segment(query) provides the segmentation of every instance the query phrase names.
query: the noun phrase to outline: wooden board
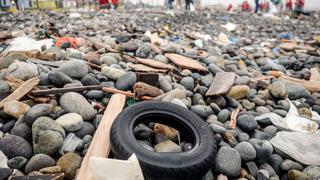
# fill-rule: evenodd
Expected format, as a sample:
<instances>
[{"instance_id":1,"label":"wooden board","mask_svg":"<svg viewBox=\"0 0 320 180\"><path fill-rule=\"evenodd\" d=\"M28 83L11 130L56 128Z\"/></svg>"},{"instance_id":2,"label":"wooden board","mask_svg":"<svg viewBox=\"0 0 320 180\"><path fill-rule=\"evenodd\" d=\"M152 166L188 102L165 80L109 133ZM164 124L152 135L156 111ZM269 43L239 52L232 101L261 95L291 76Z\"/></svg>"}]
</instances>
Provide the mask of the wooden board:
<instances>
[{"instance_id":1,"label":"wooden board","mask_svg":"<svg viewBox=\"0 0 320 180\"><path fill-rule=\"evenodd\" d=\"M290 83L299 85L303 86L311 92L320 92L320 74L316 68L312 68L311 67L310 72L311 73L309 81L302 79L293 78L288 76L281 76L279 79L286 81Z\"/></svg>"},{"instance_id":2,"label":"wooden board","mask_svg":"<svg viewBox=\"0 0 320 180\"><path fill-rule=\"evenodd\" d=\"M91 86L85 86L77 87L59 88L45 89L41 90L37 90L31 91L31 94L34 96L39 96L46 95L57 94L69 92L79 92L93 90L101 90L103 86L99 85L93 85Z\"/></svg>"},{"instance_id":3,"label":"wooden board","mask_svg":"<svg viewBox=\"0 0 320 180\"><path fill-rule=\"evenodd\" d=\"M134 71L141 72L153 72L162 73L166 73L168 70L165 69L153 68L152 67L141 64L131 64L130 66Z\"/></svg>"},{"instance_id":4,"label":"wooden board","mask_svg":"<svg viewBox=\"0 0 320 180\"><path fill-rule=\"evenodd\" d=\"M148 59L136 58L138 60L136 61L142 64L156 68L164 69L168 69L170 70L174 68L174 66L163 63L152 59Z\"/></svg>"},{"instance_id":5,"label":"wooden board","mask_svg":"<svg viewBox=\"0 0 320 180\"><path fill-rule=\"evenodd\" d=\"M117 116L122 110L125 104L126 98L126 96L121 94L114 94L111 98L102 118L102 119L94 135L93 139L85 156L82 162L81 167L78 174L76 179L79 180L92 180L92 176L90 171L89 168L89 161L91 157L107 157L109 153L110 149L110 140L109 138L110 134L110 130L113 122Z\"/></svg>"},{"instance_id":6,"label":"wooden board","mask_svg":"<svg viewBox=\"0 0 320 180\"><path fill-rule=\"evenodd\" d=\"M38 77L34 77L26 81L12 93L0 102L0 109L2 109L5 103L8 102L15 100L19 100L35 87L39 82L40 81Z\"/></svg>"},{"instance_id":7,"label":"wooden board","mask_svg":"<svg viewBox=\"0 0 320 180\"><path fill-rule=\"evenodd\" d=\"M177 54L166 53L165 56L171 61L178 66L183 69L187 69L199 71L204 72L208 72L208 69L204 67L197 61L187 57Z\"/></svg>"},{"instance_id":8,"label":"wooden board","mask_svg":"<svg viewBox=\"0 0 320 180\"><path fill-rule=\"evenodd\" d=\"M211 96L223 94L227 92L231 88L234 83L236 76L236 74L232 72L218 72L214 78L214 79L210 87L206 93L206 96Z\"/></svg>"},{"instance_id":9,"label":"wooden board","mask_svg":"<svg viewBox=\"0 0 320 180\"><path fill-rule=\"evenodd\" d=\"M64 178L64 173L58 173L56 174L48 174L38 175L34 175L18 176L14 176L10 179L13 180L63 180Z\"/></svg>"}]
</instances>

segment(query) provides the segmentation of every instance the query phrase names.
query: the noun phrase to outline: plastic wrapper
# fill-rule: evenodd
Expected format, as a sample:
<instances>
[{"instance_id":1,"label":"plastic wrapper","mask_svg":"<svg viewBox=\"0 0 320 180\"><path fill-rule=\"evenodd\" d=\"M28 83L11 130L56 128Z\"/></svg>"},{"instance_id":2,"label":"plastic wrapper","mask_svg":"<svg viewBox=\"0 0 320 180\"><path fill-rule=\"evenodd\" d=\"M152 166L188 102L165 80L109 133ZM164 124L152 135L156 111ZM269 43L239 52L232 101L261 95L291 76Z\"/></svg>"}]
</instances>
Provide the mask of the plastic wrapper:
<instances>
[{"instance_id":1,"label":"plastic wrapper","mask_svg":"<svg viewBox=\"0 0 320 180\"><path fill-rule=\"evenodd\" d=\"M320 137L319 133L294 132L287 132L283 131L283 132L276 133L278 134L269 142L271 142L273 146L279 149L293 158L297 161L307 165L311 165L320 166Z\"/></svg>"},{"instance_id":2,"label":"plastic wrapper","mask_svg":"<svg viewBox=\"0 0 320 180\"><path fill-rule=\"evenodd\" d=\"M92 173L93 178L91 179L96 180L144 180L144 179L141 168L140 167L139 162L135 154L132 154L130 158L127 160L121 160L105 158L98 157L94 157L90 158L89 167Z\"/></svg>"}]
</instances>

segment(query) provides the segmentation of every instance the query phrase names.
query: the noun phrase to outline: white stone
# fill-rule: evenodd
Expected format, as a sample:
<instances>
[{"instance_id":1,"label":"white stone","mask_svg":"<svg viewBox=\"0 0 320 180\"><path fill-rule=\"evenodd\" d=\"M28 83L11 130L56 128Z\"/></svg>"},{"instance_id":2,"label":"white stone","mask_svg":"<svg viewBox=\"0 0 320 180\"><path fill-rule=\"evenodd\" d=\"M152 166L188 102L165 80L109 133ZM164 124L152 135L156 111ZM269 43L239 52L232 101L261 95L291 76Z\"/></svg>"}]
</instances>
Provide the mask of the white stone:
<instances>
[{"instance_id":1,"label":"white stone","mask_svg":"<svg viewBox=\"0 0 320 180\"><path fill-rule=\"evenodd\" d=\"M56 118L56 123L57 123L67 131L76 131L80 129L83 125L83 120L82 116L76 113L69 113L62 116L57 119Z\"/></svg>"}]
</instances>

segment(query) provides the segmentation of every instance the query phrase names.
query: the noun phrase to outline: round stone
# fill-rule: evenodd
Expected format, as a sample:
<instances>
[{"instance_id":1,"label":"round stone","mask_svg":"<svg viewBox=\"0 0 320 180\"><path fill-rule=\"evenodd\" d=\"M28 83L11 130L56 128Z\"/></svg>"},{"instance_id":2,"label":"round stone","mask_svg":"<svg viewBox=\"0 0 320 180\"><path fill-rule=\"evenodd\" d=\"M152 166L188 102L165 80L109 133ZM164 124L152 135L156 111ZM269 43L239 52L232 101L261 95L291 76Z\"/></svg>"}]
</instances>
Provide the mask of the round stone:
<instances>
[{"instance_id":1,"label":"round stone","mask_svg":"<svg viewBox=\"0 0 320 180\"><path fill-rule=\"evenodd\" d=\"M28 161L25 157L21 156L18 156L14 157L8 160L7 164L8 166L9 167L13 169L17 169L22 170L20 169L24 168Z\"/></svg>"},{"instance_id":2,"label":"round stone","mask_svg":"<svg viewBox=\"0 0 320 180\"><path fill-rule=\"evenodd\" d=\"M320 167L318 166L310 166L306 167L303 171L303 173L304 173L309 176L313 179L320 179Z\"/></svg>"},{"instance_id":3,"label":"round stone","mask_svg":"<svg viewBox=\"0 0 320 180\"><path fill-rule=\"evenodd\" d=\"M88 65L84 62L86 61L78 60L68 60L70 61L66 61L62 64L61 64L57 70L69 76L69 77L76 78L81 78L87 74L89 70Z\"/></svg>"},{"instance_id":4,"label":"round stone","mask_svg":"<svg viewBox=\"0 0 320 180\"><path fill-rule=\"evenodd\" d=\"M237 145L236 145L234 149L238 151L240 155L242 160L245 161L249 161L254 160L256 156L256 152L253 146L248 142L241 142Z\"/></svg>"},{"instance_id":5,"label":"round stone","mask_svg":"<svg viewBox=\"0 0 320 180\"><path fill-rule=\"evenodd\" d=\"M244 131L249 132L253 130L258 126L257 122L252 114L246 113L244 114L243 114L239 116L238 115L237 121L237 125Z\"/></svg>"},{"instance_id":6,"label":"round stone","mask_svg":"<svg viewBox=\"0 0 320 180\"><path fill-rule=\"evenodd\" d=\"M133 72L128 72L123 75L116 81L116 85L115 85L117 89L124 90L128 90L132 89L133 85L137 82L137 77L135 73Z\"/></svg>"},{"instance_id":7,"label":"round stone","mask_svg":"<svg viewBox=\"0 0 320 180\"><path fill-rule=\"evenodd\" d=\"M32 172L33 171L37 171L43 168L48 167L55 165L55 160L49 156L45 154L36 154L29 160L25 168L25 172L28 173Z\"/></svg>"},{"instance_id":8,"label":"round stone","mask_svg":"<svg viewBox=\"0 0 320 180\"><path fill-rule=\"evenodd\" d=\"M106 65L110 66L114 64L118 64L118 61L113 56L105 55L106 56L102 56L100 59L100 62L101 60L102 64L106 64Z\"/></svg>"},{"instance_id":9,"label":"round stone","mask_svg":"<svg viewBox=\"0 0 320 180\"><path fill-rule=\"evenodd\" d=\"M241 157L239 153L234 149L230 147L226 146L224 146L220 148L217 154L214 167L217 172L224 174L230 177L237 177L240 175L241 167Z\"/></svg>"},{"instance_id":10,"label":"round stone","mask_svg":"<svg viewBox=\"0 0 320 180\"><path fill-rule=\"evenodd\" d=\"M277 132L277 128L275 126L271 125L266 127L265 127L263 131L268 134L272 136L273 138L275 136Z\"/></svg>"},{"instance_id":11,"label":"round stone","mask_svg":"<svg viewBox=\"0 0 320 180\"><path fill-rule=\"evenodd\" d=\"M279 99L283 99L287 96L288 92L287 88L284 83L280 82L282 81L277 81L273 83L268 87L268 89L270 94L275 98Z\"/></svg>"},{"instance_id":12,"label":"round stone","mask_svg":"<svg viewBox=\"0 0 320 180\"><path fill-rule=\"evenodd\" d=\"M288 159L285 159L281 164L281 166L280 166L283 171L287 171L295 169L296 170L302 171L303 170L303 166L298 163Z\"/></svg>"},{"instance_id":13,"label":"round stone","mask_svg":"<svg viewBox=\"0 0 320 180\"><path fill-rule=\"evenodd\" d=\"M250 90L250 88L246 85L238 85L231 87L231 89L227 92L227 96L228 96L232 98L237 100L241 99L245 97L249 94Z\"/></svg>"},{"instance_id":14,"label":"round stone","mask_svg":"<svg viewBox=\"0 0 320 180\"><path fill-rule=\"evenodd\" d=\"M66 180L70 180L74 178L76 174L77 169L80 168L82 160L82 158L78 155L75 153L70 152L65 154L57 161L57 165L61 167L61 171L65 174L65 178Z\"/></svg>"},{"instance_id":15,"label":"round stone","mask_svg":"<svg viewBox=\"0 0 320 180\"><path fill-rule=\"evenodd\" d=\"M247 133L240 133L237 137L238 141L241 142L248 141L250 137L249 136Z\"/></svg>"},{"instance_id":16,"label":"round stone","mask_svg":"<svg viewBox=\"0 0 320 180\"><path fill-rule=\"evenodd\" d=\"M288 98L291 100L298 99L303 97L307 97L310 96L310 92L303 86L302 85L288 84L287 86L288 94Z\"/></svg>"},{"instance_id":17,"label":"round stone","mask_svg":"<svg viewBox=\"0 0 320 180\"><path fill-rule=\"evenodd\" d=\"M119 78L125 74L125 71L113 67L103 66L101 70L101 73L106 76L110 79L114 80L118 80Z\"/></svg>"},{"instance_id":18,"label":"round stone","mask_svg":"<svg viewBox=\"0 0 320 180\"><path fill-rule=\"evenodd\" d=\"M8 84L3 80L0 80L0 92L9 92L10 89Z\"/></svg>"},{"instance_id":19,"label":"round stone","mask_svg":"<svg viewBox=\"0 0 320 180\"><path fill-rule=\"evenodd\" d=\"M46 116L52 113L52 105L50 104L37 104L33 106L32 106L30 110L28 110L28 111L25 115L24 121L29 125L31 126L36 119L42 116Z\"/></svg>"},{"instance_id":20,"label":"round stone","mask_svg":"<svg viewBox=\"0 0 320 180\"><path fill-rule=\"evenodd\" d=\"M57 71L53 71L48 73L48 78L50 83L57 87L65 87L63 86L69 83L72 83L73 82L72 78L65 74L61 72Z\"/></svg>"},{"instance_id":21,"label":"round stone","mask_svg":"<svg viewBox=\"0 0 320 180\"><path fill-rule=\"evenodd\" d=\"M93 135L95 131L95 130L94 126L90 123L85 121L82 126L79 130L73 132L76 136L81 138L85 136L86 135Z\"/></svg>"},{"instance_id":22,"label":"round stone","mask_svg":"<svg viewBox=\"0 0 320 180\"><path fill-rule=\"evenodd\" d=\"M9 135L4 136L1 140L0 138L0 149L8 158L12 158L18 156L22 156L28 159L33 155L31 154L33 154L31 145L24 139L18 136L9 134Z\"/></svg>"},{"instance_id":23,"label":"round stone","mask_svg":"<svg viewBox=\"0 0 320 180\"><path fill-rule=\"evenodd\" d=\"M59 151L63 144L65 136L65 132L63 128L53 120L51 118L45 117L40 117L34 122L32 126L33 144L33 149L36 154L42 153L41 154L53 155Z\"/></svg>"},{"instance_id":24,"label":"round stone","mask_svg":"<svg viewBox=\"0 0 320 180\"><path fill-rule=\"evenodd\" d=\"M38 69L36 65L35 64L21 61L16 61L11 64L10 64L8 68L8 72L7 76L10 76L25 81L31 78L38 76Z\"/></svg>"},{"instance_id":25,"label":"round stone","mask_svg":"<svg viewBox=\"0 0 320 180\"><path fill-rule=\"evenodd\" d=\"M268 162L273 168L277 174L280 174L281 172L281 165L283 161L282 157L280 155L276 154L272 154L269 159Z\"/></svg>"},{"instance_id":26,"label":"round stone","mask_svg":"<svg viewBox=\"0 0 320 180\"><path fill-rule=\"evenodd\" d=\"M204 118L208 117L211 114L213 114L213 112L211 108L209 107L211 106L199 105L193 105L195 106L191 106L191 111L192 111L200 116Z\"/></svg>"},{"instance_id":27,"label":"round stone","mask_svg":"<svg viewBox=\"0 0 320 180\"><path fill-rule=\"evenodd\" d=\"M270 179L270 175L269 175L268 171L261 169L263 170L259 170L257 173L257 180L269 180Z\"/></svg>"},{"instance_id":28,"label":"round stone","mask_svg":"<svg viewBox=\"0 0 320 180\"><path fill-rule=\"evenodd\" d=\"M81 94L74 92L69 92L62 95L59 101L61 107L70 113L76 113L82 116L83 120L90 120L96 115L96 111L91 105Z\"/></svg>"},{"instance_id":29,"label":"round stone","mask_svg":"<svg viewBox=\"0 0 320 180\"><path fill-rule=\"evenodd\" d=\"M17 125L16 123L12 129L11 129L10 133L13 135L19 136L27 140L28 141L30 141L32 137L32 134L31 127L25 123L17 123Z\"/></svg>"},{"instance_id":30,"label":"round stone","mask_svg":"<svg viewBox=\"0 0 320 180\"><path fill-rule=\"evenodd\" d=\"M268 142L270 141L264 140L254 139L250 139L249 141L256 151L256 161L258 164L262 164L267 162L271 155L273 151L273 146Z\"/></svg>"},{"instance_id":31,"label":"round stone","mask_svg":"<svg viewBox=\"0 0 320 180\"><path fill-rule=\"evenodd\" d=\"M100 85L100 81L93 77L88 75L84 76L81 80L81 83L85 86L96 85Z\"/></svg>"},{"instance_id":32,"label":"round stone","mask_svg":"<svg viewBox=\"0 0 320 180\"><path fill-rule=\"evenodd\" d=\"M71 132L72 131L76 131L80 129L83 125L83 120L81 116L79 114L75 113L69 113L62 116L55 120L56 124L57 123L63 128L67 131Z\"/></svg>"},{"instance_id":33,"label":"round stone","mask_svg":"<svg viewBox=\"0 0 320 180\"><path fill-rule=\"evenodd\" d=\"M133 42L125 42L127 43L123 44L123 47L125 51L130 52L135 52L139 47L137 43Z\"/></svg>"},{"instance_id":34,"label":"round stone","mask_svg":"<svg viewBox=\"0 0 320 180\"><path fill-rule=\"evenodd\" d=\"M225 109L221 110L218 114L218 120L223 123L227 121L229 118L231 114L229 110L228 109Z\"/></svg>"},{"instance_id":35,"label":"round stone","mask_svg":"<svg viewBox=\"0 0 320 180\"><path fill-rule=\"evenodd\" d=\"M140 46L139 47L136 52L136 56L142 58L147 58L151 52L151 49L149 45L148 44L144 44Z\"/></svg>"},{"instance_id":36,"label":"round stone","mask_svg":"<svg viewBox=\"0 0 320 180\"><path fill-rule=\"evenodd\" d=\"M187 90L193 91L194 87L194 79L191 77L185 77L181 79L180 84L184 86Z\"/></svg>"}]
</instances>

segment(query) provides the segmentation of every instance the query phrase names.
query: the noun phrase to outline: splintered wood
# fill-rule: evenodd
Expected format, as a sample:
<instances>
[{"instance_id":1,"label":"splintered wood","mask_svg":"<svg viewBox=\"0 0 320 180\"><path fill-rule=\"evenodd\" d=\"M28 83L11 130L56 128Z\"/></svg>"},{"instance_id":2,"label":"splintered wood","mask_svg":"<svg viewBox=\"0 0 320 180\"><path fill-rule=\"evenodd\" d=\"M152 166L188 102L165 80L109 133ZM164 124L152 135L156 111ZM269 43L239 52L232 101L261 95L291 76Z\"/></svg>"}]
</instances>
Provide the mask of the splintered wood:
<instances>
[{"instance_id":1,"label":"splintered wood","mask_svg":"<svg viewBox=\"0 0 320 180\"><path fill-rule=\"evenodd\" d=\"M235 129L236 128L237 120L238 113L240 112L240 108L238 106L236 109L232 111L230 120L229 124L229 128L231 129Z\"/></svg>"},{"instance_id":2,"label":"splintered wood","mask_svg":"<svg viewBox=\"0 0 320 180\"><path fill-rule=\"evenodd\" d=\"M294 84L303 86L311 92L320 92L320 74L316 68L312 68L311 67L310 72L311 73L309 81L300 79L294 78L287 76L281 76L280 79L288 82Z\"/></svg>"},{"instance_id":3,"label":"splintered wood","mask_svg":"<svg viewBox=\"0 0 320 180\"><path fill-rule=\"evenodd\" d=\"M160 62L155 60L149 59L135 58L137 59L137 63L138 62L145 65L150 66L154 68L166 69L170 70L174 68L173 66Z\"/></svg>"},{"instance_id":4,"label":"splintered wood","mask_svg":"<svg viewBox=\"0 0 320 180\"><path fill-rule=\"evenodd\" d=\"M12 93L7 97L0 102L0 109L2 109L5 103L8 102L15 100L19 100L23 97L37 85L38 85L39 81L40 81L38 77L34 77L26 81Z\"/></svg>"},{"instance_id":5,"label":"splintered wood","mask_svg":"<svg viewBox=\"0 0 320 180\"><path fill-rule=\"evenodd\" d=\"M122 110L125 104L126 98L126 96L121 94L114 94L111 98L109 103L104 113L101 121L94 135L93 139L85 156L82 162L78 175L76 179L79 180L91 180L93 179L89 167L89 161L91 157L108 157L108 155L110 151L110 131L112 124L117 116Z\"/></svg>"},{"instance_id":6,"label":"splintered wood","mask_svg":"<svg viewBox=\"0 0 320 180\"><path fill-rule=\"evenodd\" d=\"M203 72L207 73L208 71L208 69L202 66L199 62L188 57L182 56L183 55L173 54L168 53L164 55L171 61L182 69L188 69Z\"/></svg>"},{"instance_id":7,"label":"splintered wood","mask_svg":"<svg viewBox=\"0 0 320 180\"><path fill-rule=\"evenodd\" d=\"M141 72L156 72L161 73L165 73L169 70L165 69L154 68L141 64L131 64L130 66L134 71Z\"/></svg>"},{"instance_id":8,"label":"splintered wood","mask_svg":"<svg viewBox=\"0 0 320 180\"><path fill-rule=\"evenodd\" d=\"M145 83L139 82L137 82L133 87L134 95L137 97L145 96L149 96L156 97L163 94L163 91L160 89L156 87L149 85Z\"/></svg>"},{"instance_id":9,"label":"splintered wood","mask_svg":"<svg viewBox=\"0 0 320 180\"><path fill-rule=\"evenodd\" d=\"M206 93L206 96L211 96L223 94L229 91L229 90L232 86L234 83L236 76L236 74L232 72L218 72L215 77L210 87Z\"/></svg>"}]
</instances>

